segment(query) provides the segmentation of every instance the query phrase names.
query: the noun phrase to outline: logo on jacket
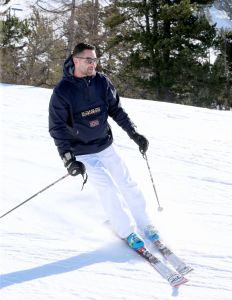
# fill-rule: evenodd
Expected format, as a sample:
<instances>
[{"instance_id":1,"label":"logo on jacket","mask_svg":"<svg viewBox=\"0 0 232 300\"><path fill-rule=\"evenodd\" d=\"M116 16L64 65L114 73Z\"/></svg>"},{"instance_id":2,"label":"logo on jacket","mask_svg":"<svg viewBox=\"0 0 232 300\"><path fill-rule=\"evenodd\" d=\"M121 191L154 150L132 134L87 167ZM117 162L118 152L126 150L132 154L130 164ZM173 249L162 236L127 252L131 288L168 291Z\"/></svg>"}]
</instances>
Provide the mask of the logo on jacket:
<instances>
[{"instance_id":1,"label":"logo on jacket","mask_svg":"<svg viewBox=\"0 0 232 300\"><path fill-rule=\"evenodd\" d=\"M99 107L98 107L85 111L81 112L81 116L84 117L96 114L100 112L101 112L101 108Z\"/></svg>"},{"instance_id":2,"label":"logo on jacket","mask_svg":"<svg viewBox=\"0 0 232 300\"><path fill-rule=\"evenodd\" d=\"M98 119L94 120L93 120L89 122L90 126L91 127L95 127L100 125L98 124L100 124Z\"/></svg>"}]
</instances>

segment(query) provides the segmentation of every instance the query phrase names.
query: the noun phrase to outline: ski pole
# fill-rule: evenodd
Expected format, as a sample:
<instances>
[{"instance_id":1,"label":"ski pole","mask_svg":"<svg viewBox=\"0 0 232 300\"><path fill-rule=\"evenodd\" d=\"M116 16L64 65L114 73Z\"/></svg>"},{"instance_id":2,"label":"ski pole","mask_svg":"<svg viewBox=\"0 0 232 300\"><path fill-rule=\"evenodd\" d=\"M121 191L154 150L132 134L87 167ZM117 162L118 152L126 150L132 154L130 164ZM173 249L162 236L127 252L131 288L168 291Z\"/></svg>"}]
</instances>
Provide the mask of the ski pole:
<instances>
[{"instance_id":1,"label":"ski pole","mask_svg":"<svg viewBox=\"0 0 232 300\"><path fill-rule=\"evenodd\" d=\"M160 206L160 204L157 193L154 182L153 177L152 175L150 166L148 160L146 153L143 153L143 156L146 162L148 169L152 184L154 192L155 192L156 199L158 204L158 211L162 211L163 209L164 208Z\"/></svg>"},{"instance_id":2,"label":"ski pole","mask_svg":"<svg viewBox=\"0 0 232 300\"><path fill-rule=\"evenodd\" d=\"M0 218L2 218L19 207L21 206L35 197L39 194L43 192L49 188L54 185L68 176L70 175L68 174L67 174L63 176L49 185L44 188L24 201L13 208L2 215L1 214Z\"/></svg>"}]
</instances>

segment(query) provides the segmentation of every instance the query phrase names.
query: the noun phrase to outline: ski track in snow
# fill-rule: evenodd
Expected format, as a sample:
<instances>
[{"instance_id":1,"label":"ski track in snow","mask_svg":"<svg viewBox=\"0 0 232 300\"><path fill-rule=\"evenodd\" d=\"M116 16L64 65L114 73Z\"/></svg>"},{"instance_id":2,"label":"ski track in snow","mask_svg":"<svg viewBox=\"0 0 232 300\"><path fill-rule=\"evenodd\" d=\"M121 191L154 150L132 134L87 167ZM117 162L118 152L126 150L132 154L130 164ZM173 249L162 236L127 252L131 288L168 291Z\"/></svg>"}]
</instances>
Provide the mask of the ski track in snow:
<instances>
[{"instance_id":1,"label":"ski track in snow","mask_svg":"<svg viewBox=\"0 0 232 300\"><path fill-rule=\"evenodd\" d=\"M122 99L123 106L137 126L139 131L148 137L150 143L148 157L161 204L164 208L162 214L156 211L157 206L146 165L136 146L116 124L111 122L117 147L125 159L133 176L139 183L148 200L149 208L165 242L182 258L195 269L189 276L190 281L178 289L172 289L157 272L122 241L115 236L105 222L105 217L93 187L87 184L81 193L82 179L68 177L0 220L1 246L1 283L0 298L6 300L22 299L27 300L72 299L85 300L137 300L168 300L172 299L185 300L232 300L232 262L232 245L231 241L232 213L232 112L212 110L153 101ZM32 87L0 84L1 102L1 215L65 174L65 170L47 130L48 104L52 90Z\"/></svg>"}]
</instances>

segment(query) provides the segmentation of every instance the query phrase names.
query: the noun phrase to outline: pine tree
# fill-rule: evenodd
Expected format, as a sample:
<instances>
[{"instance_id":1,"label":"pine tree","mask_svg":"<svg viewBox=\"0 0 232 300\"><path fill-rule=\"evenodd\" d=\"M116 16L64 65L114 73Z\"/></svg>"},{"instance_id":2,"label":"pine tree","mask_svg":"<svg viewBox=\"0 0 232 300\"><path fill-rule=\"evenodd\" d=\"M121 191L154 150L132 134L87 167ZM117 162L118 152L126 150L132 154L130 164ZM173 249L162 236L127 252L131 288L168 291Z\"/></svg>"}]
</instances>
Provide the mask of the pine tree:
<instances>
[{"instance_id":1,"label":"pine tree","mask_svg":"<svg viewBox=\"0 0 232 300\"><path fill-rule=\"evenodd\" d=\"M214 99L217 106L221 109L230 109L232 106L232 32L223 30L218 33L218 48L220 52L212 69L211 79L212 85L212 90L214 93Z\"/></svg>"},{"instance_id":2,"label":"pine tree","mask_svg":"<svg viewBox=\"0 0 232 300\"><path fill-rule=\"evenodd\" d=\"M0 21L1 35L0 45L1 55L1 80L4 82L17 83L20 79L20 57L22 57L25 50L28 44L28 36L30 35L30 31L27 20L20 21L17 17L11 15L10 9L6 11L3 19Z\"/></svg>"},{"instance_id":3,"label":"pine tree","mask_svg":"<svg viewBox=\"0 0 232 300\"><path fill-rule=\"evenodd\" d=\"M147 93L147 97L151 97L161 99L167 101L174 101L184 103L192 103L198 105L200 96L202 103L207 95L198 95L199 88L205 88L205 83L208 79L209 65L207 61L208 49L213 43L216 34L214 26L211 26L198 8L198 6L213 1L196 1L182 0L178 1L164 0L122 1L115 1L115 14L108 19L108 26L117 30L119 34L109 40L107 45L113 45L116 49L121 47L123 43L127 44L127 62L124 67L120 72L123 81L129 79L125 74L130 74L130 82L136 88L139 84Z\"/></svg>"},{"instance_id":4,"label":"pine tree","mask_svg":"<svg viewBox=\"0 0 232 300\"><path fill-rule=\"evenodd\" d=\"M65 45L63 40L59 38L59 35L56 35L52 25L51 19L43 15L38 9L34 8L32 13L28 21L31 32L30 36L28 38L29 43L25 53L24 59L21 65L21 83L37 86L53 86L59 79L61 75L63 61L64 59L64 53Z\"/></svg>"},{"instance_id":5,"label":"pine tree","mask_svg":"<svg viewBox=\"0 0 232 300\"><path fill-rule=\"evenodd\" d=\"M61 24L62 29L61 30L63 34L62 38L65 39L66 45L66 57L71 54L72 51L78 40L79 41L85 41L94 44L98 46L101 41L101 31L102 29L100 25L101 21L101 6L99 0L85 1L65 0L51 1L45 5L43 0L37 0L37 4L40 9L49 14L55 16L56 20L55 22L59 23L59 28Z\"/></svg>"}]
</instances>

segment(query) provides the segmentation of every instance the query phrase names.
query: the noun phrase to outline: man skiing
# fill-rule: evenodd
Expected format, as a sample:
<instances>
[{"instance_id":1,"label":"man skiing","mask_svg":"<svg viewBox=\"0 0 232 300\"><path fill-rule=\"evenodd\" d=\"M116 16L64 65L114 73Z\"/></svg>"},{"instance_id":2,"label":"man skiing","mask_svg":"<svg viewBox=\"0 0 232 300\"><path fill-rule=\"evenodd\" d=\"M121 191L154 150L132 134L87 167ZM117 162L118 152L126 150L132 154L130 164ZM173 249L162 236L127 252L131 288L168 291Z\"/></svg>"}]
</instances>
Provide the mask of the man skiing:
<instances>
[{"instance_id":1,"label":"man skiing","mask_svg":"<svg viewBox=\"0 0 232 300\"><path fill-rule=\"evenodd\" d=\"M135 126L121 106L119 96L111 82L106 76L96 71L97 60L95 46L84 43L80 43L75 46L72 54L65 60L62 79L56 86L51 97L49 108L49 131L57 147L58 151L69 174L73 176L80 174L84 177L87 173L89 180L99 193L102 204L114 230L119 237L126 240L131 247L136 250L144 246L144 241L139 235L140 231L151 241L158 240L159 236L146 210L146 201L137 184L132 180L125 164L118 154L113 144L113 135L107 120L109 115L118 124L139 147L140 152L144 154L148 148L148 140L137 132Z\"/></svg>"}]
</instances>

